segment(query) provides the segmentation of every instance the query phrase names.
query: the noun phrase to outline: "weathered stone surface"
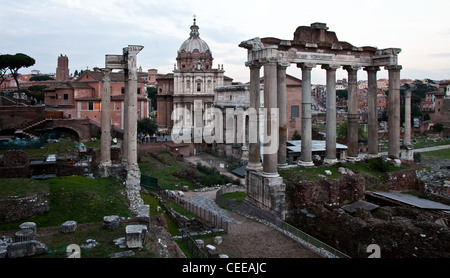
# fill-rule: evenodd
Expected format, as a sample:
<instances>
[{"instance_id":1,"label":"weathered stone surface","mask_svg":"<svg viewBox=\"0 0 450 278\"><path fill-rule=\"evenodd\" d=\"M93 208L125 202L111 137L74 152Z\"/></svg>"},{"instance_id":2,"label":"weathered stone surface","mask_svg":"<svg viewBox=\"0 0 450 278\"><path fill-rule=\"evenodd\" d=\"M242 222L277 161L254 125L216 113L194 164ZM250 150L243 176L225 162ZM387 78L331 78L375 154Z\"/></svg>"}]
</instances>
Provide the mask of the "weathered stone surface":
<instances>
[{"instance_id":1,"label":"weathered stone surface","mask_svg":"<svg viewBox=\"0 0 450 278\"><path fill-rule=\"evenodd\" d=\"M111 215L113 216L105 216L103 219L103 223L104 227L108 228L109 229L115 229L119 227L120 221L120 217L116 215Z\"/></svg>"},{"instance_id":2,"label":"weathered stone surface","mask_svg":"<svg viewBox=\"0 0 450 278\"><path fill-rule=\"evenodd\" d=\"M35 240L30 240L32 241L20 242L16 242L11 245L8 249L8 257L11 258L15 258L31 256L37 255L45 253L48 249L46 245L40 242Z\"/></svg>"},{"instance_id":3,"label":"weathered stone surface","mask_svg":"<svg viewBox=\"0 0 450 278\"><path fill-rule=\"evenodd\" d=\"M36 223L32 222L25 222L23 223L19 226L20 230L32 230L33 234L36 234Z\"/></svg>"},{"instance_id":4,"label":"weathered stone surface","mask_svg":"<svg viewBox=\"0 0 450 278\"><path fill-rule=\"evenodd\" d=\"M199 239L198 239L194 241L196 242L196 243L199 248L204 248L205 244L204 246L204 241Z\"/></svg>"},{"instance_id":5,"label":"weathered stone surface","mask_svg":"<svg viewBox=\"0 0 450 278\"><path fill-rule=\"evenodd\" d=\"M75 231L77 227L77 222L75 221L65 221L61 226L61 231L64 233L70 233L75 232Z\"/></svg>"},{"instance_id":6,"label":"weathered stone surface","mask_svg":"<svg viewBox=\"0 0 450 278\"><path fill-rule=\"evenodd\" d=\"M33 239L34 239L34 233L32 230L26 229L24 230L19 230L19 231L15 233L15 242L22 242L29 241Z\"/></svg>"},{"instance_id":7,"label":"weathered stone surface","mask_svg":"<svg viewBox=\"0 0 450 278\"><path fill-rule=\"evenodd\" d=\"M216 245L220 245L222 242L223 241L222 236L216 236L214 239L214 244Z\"/></svg>"},{"instance_id":8,"label":"weathered stone surface","mask_svg":"<svg viewBox=\"0 0 450 278\"><path fill-rule=\"evenodd\" d=\"M126 244L128 248L142 248L144 243L145 237L148 230L146 225L128 225L126 228Z\"/></svg>"},{"instance_id":9,"label":"weathered stone surface","mask_svg":"<svg viewBox=\"0 0 450 278\"><path fill-rule=\"evenodd\" d=\"M131 250L126 250L128 251L114 253L109 255L110 258L118 258L134 256L135 254L135 252Z\"/></svg>"}]
</instances>

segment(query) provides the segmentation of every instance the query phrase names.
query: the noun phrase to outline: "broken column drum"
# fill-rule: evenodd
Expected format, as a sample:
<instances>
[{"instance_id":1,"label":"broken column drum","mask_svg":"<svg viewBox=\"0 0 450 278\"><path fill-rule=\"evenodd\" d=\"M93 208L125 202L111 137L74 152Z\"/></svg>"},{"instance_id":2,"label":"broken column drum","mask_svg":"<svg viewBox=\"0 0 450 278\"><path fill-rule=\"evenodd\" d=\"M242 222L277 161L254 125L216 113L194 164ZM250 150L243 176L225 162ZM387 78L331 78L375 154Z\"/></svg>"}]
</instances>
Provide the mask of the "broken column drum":
<instances>
[{"instance_id":1,"label":"broken column drum","mask_svg":"<svg viewBox=\"0 0 450 278\"><path fill-rule=\"evenodd\" d=\"M284 40L273 37L263 38L254 38L240 43L239 47L247 49L247 58L246 65L251 69L250 84L259 82L259 76L255 72L260 69L256 65L263 65L265 73L264 88L269 87L264 97L265 107L279 108L281 112L286 110L286 103L281 86L283 81L282 77L274 81L273 68L285 66L294 62L302 71L302 132L301 152L298 166L313 166L312 157L311 98L311 70L318 65L327 72L327 102L326 153L325 162L332 164L337 162L336 151L336 70L342 67L348 71L350 101L349 114L349 127L352 133L348 138L349 150L349 159L356 159L358 155L358 142L357 129L359 116L357 112L356 95L357 90L356 85L357 72L361 67L368 72L369 94L369 155L377 156L377 118L376 93L376 73L382 65L389 72L390 98L393 116L388 125L390 135L389 144L389 156L398 158L400 144L399 140L400 122L397 117L399 107L400 75L401 66L397 64L397 57L402 49L396 48L378 49L374 47L356 47L347 42L339 41L335 33L329 31L325 23L314 23L309 26L301 26L296 29L293 40ZM259 170L254 169L254 164L252 158L256 156L258 150L254 145L250 144L246 182L248 199L279 216L284 214L284 190L279 181L269 180L278 178L277 163L286 161L286 152L279 151L276 156L270 155L264 155L262 176ZM280 146L284 147L284 130L279 128ZM251 101L257 99L256 90L251 90ZM274 94L280 96L274 102L272 99ZM251 107L258 107L260 103L251 103ZM284 120L281 116L280 127L284 124Z\"/></svg>"}]
</instances>

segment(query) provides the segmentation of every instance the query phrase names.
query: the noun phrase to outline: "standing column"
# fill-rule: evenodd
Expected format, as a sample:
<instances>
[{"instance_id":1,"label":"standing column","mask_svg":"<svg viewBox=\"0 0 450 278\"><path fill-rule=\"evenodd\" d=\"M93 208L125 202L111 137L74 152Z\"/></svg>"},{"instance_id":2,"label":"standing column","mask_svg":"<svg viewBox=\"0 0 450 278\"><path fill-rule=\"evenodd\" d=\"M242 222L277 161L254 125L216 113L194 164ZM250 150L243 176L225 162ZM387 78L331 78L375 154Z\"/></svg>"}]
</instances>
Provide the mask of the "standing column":
<instances>
[{"instance_id":1,"label":"standing column","mask_svg":"<svg viewBox=\"0 0 450 278\"><path fill-rule=\"evenodd\" d=\"M333 164L337 162L336 153L336 70L339 66L331 65L323 65L321 68L326 69L326 77L327 81L326 88L327 92L326 107L326 147L324 163L329 164Z\"/></svg>"},{"instance_id":2,"label":"standing column","mask_svg":"<svg viewBox=\"0 0 450 278\"><path fill-rule=\"evenodd\" d=\"M273 135L272 131L274 130L273 125L276 124L276 129L278 132L278 122L272 117L271 113L273 108L277 109L277 62L270 60L264 64L264 106L266 109L265 126L266 131L264 135L265 139L264 142L265 142L263 150L263 175L266 177L275 177L279 176L277 167L278 157L278 140L273 140L274 138L278 139L278 133ZM269 138L268 133L271 133Z\"/></svg>"},{"instance_id":3,"label":"standing column","mask_svg":"<svg viewBox=\"0 0 450 278\"><path fill-rule=\"evenodd\" d=\"M405 125L404 144L406 146L410 146L411 144L411 91L407 90L405 94Z\"/></svg>"},{"instance_id":4,"label":"standing column","mask_svg":"<svg viewBox=\"0 0 450 278\"><path fill-rule=\"evenodd\" d=\"M312 133L311 110L311 70L316 66L312 64L306 64L302 63L297 65L302 71L302 128L301 139L301 155L297 165L306 167L310 166L314 166L314 163L312 161Z\"/></svg>"},{"instance_id":5,"label":"standing column","mask_svg":"<svg viewBox=\"0 0 450 278\"><path fill-rule=\"evenodd\" d=\"M100 173L100 177L109 177L109 169L111 166L111 109L110 105L111 91L110 83L111 79L110 77L111 69L102 69L103 74L104 72L102 88L101 105L101 150Z\"/></svg>"},{"instance_id":6,"label":"standing column","mask_svg":"<svg viewBox=\"0 0 450 278\"><path fill-rule=\"evenodd\" d=\"M260 140L259 136L260 132L259 123L256 117L256 122L251 122L254 118L250 117L249 122L249 127L253 127L248 129L249 147L249 160L247 168L248 170L261 171L262 169L260 147ZM260 101L260 72L261 64L259 64L254 62L249 65L250 69L250 108L255 109L256 115L259 115Z\"/></svg>"},{"instance_id":7,"label":"standing column","mask_svg":"<svg viewBox=\"0 0 450 278\"><path fill-rule=\"evenodd\" d=\"M127 96L129 95L129 85L128 87L129 79L129 74L128 65L124 70L124 104L123 109L120 111L123 115L123 119L122 126L123 132L122 153L122 163L126 166L124 167L128 167L128 161L127 163L128 158L129 142L128 133L129 135L129 127L128 123L129 111L128 113L129 107L128 102L129 100ZM127 56L124 48L124 55L125 61L127 64L126 56L127 58Z\"/></svg>"},{"instance_id":8,"label":"standing column","mask_svg":"<svg viewBox=\"0 0 450 278\"><path fill-rule=\"evenodd\" d=\"M141 46L130 46L127 48L128 76L128 91L126 96L127 102L127 121L126 123L128 127L127 134L128 139L128 143L127 164L129 169L139 169L137 163L137 76L136 55L144 48Z\"/></svg>"},{"instance_id":9,"label":"standing column","mask_svg":"<svg viewBox=\"0 0 450 278\"><path fill-rule=\"evenodd\" d=\"M279 110L279 137L278 160L278 168L282 169L288 167L287 158L287 152L286 148L287 142L287 124L286 89L286 69L289 65L289 63L281 63L278 65L277 76L277 92L278 90L277 98L277 102Z\"/></svg>"},{"instance_id":10,"label":"standing column","mask_svg":"<svg viewBox=\"0 0 450 278\"><path fill-rule=\"evenodd\" d=\"M368 75L368 159L373 158L378 156L378 122L377 99L377 72L381 68L374 66L364 68Z\"/></svg>"},{"instance_id":11,"label":"standing column","mask_svg":"<svg viewBox=\"0 0 450 278\"><path fill-rule=\"evenodd\" d=\"M349 102L348 107L348 123L347 134L348 156L348 160L358 160L358 121L359 117L358 112L357 87L357 75L358 67L347 66L343 68L348 71L348 98Z\"/></svg>"},{"instance_id":12,"label":"standing column","mask_svg":"<svg viewBox=\"0 0 450 278\"><path fill-rule=\"evenodd\" d=\"M400 155L400 71L403 67L396 65L394 66L389 66L385 67L389 72L389 96L388 98L389 102L388 107L389 111L388 118L388 157L394 159L398 159Z\"/></svg>"}]
</instances>

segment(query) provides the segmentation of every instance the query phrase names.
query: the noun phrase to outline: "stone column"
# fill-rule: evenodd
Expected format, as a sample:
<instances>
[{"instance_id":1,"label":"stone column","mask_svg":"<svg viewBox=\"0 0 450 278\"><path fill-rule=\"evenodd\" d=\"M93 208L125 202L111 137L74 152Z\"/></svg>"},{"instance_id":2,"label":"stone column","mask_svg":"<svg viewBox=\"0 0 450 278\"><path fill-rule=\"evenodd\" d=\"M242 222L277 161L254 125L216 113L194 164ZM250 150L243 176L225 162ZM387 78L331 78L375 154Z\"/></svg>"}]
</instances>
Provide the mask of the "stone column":
<instances>
[{"instance_id":1,"label":"stone column","mask_svg":"<svg viewBox=\"0 0 450 278\"><path fill-rule=\"evenodd\" d=\"M287 151L286 147L288 134L287 133L287 115L286 92L286 69L289 65L289 63L281 63L278 65L277 78L277 92L278 90L277 98L277 102L279 110L279 137L278 160L278 168L282 169L283 168L287 168L288 165L287 160Z\"/></svg>"},{"instance_id":2,"label":"stone column","mask_svg":"<svg viewBox=\"0 0 450 278\"><path fill-rule=\"evenodd\" d=\"M405 125L404 144L406 146L410 146L411 144L411 91L406 91L405 94Z\"/></svg>"},{"instance_id":3,"label":"stone column","mask_svg":"<svg viewBox=\"0 0 450 278\"><path fill-rule=\"evenodd\" d=\"M121 148L122 148L122 163L126 168L128 164L127 160L128 160L129 139L128 141L128 138L129 131L128 120L128 113L129 115L128 109L129 107L128 102L129 86L128 88L129 73L128 68L127 66L124 70L124 104L123 108L121 112L123 115L122 130L123 128L123 140ZM124 52L124 57L126 57L125 53Z\"/></svg>"},{"instance_id":4,"label":"stone column","mask_svg":"<svg viewBox=\"0 0 450 278\"><path fill-rule=\"evenodd\" d=\"M143 201L140 196L140 179L141 175L137 161L137 75L136 56L143 48L142 46L130 45L124 49L124 55L128 70L127 81L128 90L125 97L126 101L126 123L125 121L126 128L125 132L127 136L127 162L126 167L127 173L125 185L129 202L129 208L132 213L138 215L140 206L143 205Z\"/></svg>"},{"instance_id":5,"label":"stone column","mask_svg":"<svg viewBox=\"0 0 450 278\"><path fill-rule=\"evenodd\" d=\"M301 151L301 155L297 165L301 166L308 167L315 165L312 161L312 133L311 110L311 70L316 66L313 64L307 64L304 63L296 65L302 70L302 116Z\"/></svg>"},{"instance_id":6,"label":"stone column","mask_svg":"<svg viewBox=\"0 0 450 278\"><path fill-rule=\"evenodd\" d=\"M353 161L358 160L358 123L359 117L358 113L357 84L357 75L358 67L347 66L343 68L348 72L348 124L347 135L347 144L348 146L347 159Z\"/></svg>"},{"instance_id":7,"label":"stone column","mask_svg":"<svg viewBox=\"0 0 450 278\"><path fill-rule=\"evenodd\" d=\"M262 171L261 156L260 149L259 126L259 122L257 121L253 123L249 122L249 126L257 128L249 129L248 139L255 139L249 143L249 160L247 168L249 170L258 171ZM250 70L250 108L254 108L256 111L256 115L259 115L260 101L260 74L261 64L255 63L249 64ZM252 118L249 119L251 122ZM252 133L252 136L249 134Z\"/></svg>"},{"instance_id":8,"label":"stone column","mask_svg":"<svg viewBox=\"0 0 450 278\"><path fill-rule=\"evenodd\" d=\"M326 107L326 147L324 163L327 164L333 164L337 162L336 153L336 70L339 66L331 65L323 65L321 68L326 69L326 77L327 81L326 88L327 92Z\"/></svg>"},{"instance_id":9,"label":"stone column","mask_svg":"<svg viewBox=\"0 0 450 278\"><path fill-rule=\"evenodd\" d=\"M388 118L388 157L394 159L399 159L400 153L400 71L403 67L396 65L394 66L389 66L385 67L389 72L389 93L388 100L389 102L388 107L389 111Z\"/></svg>"},{"instance_id":10,"label":"stone column","mask_svg":"<svg viewBox=\"0 0 450 278\"><path fill-rule=\"evenodd\" d=\"M381 69L378 67L373 66L364 68L368 75L368 159L373 158L378 156L378 122L377 99L377 72Z\"/></svg>"},{"instance_id":11,"label":"stone column","mask_svg":"<svg viewBox=\"0 0 450 278\"><path fill-rule=\"evenodd\" d=\"M277 62L271 59L267 59L270 61L264 63L264 106L266 109L265 123L267 134L263 134L268 137L268 133L272 132L272 127L275 123L278 128L278 122L273 120L271 113L272 108L277 108ZM278 139L277 142L273 140L266 139L263 150L263 176L268 177L275 177L279 176L277 166L278 159L278 155L277 150L273 151L274 152L267 150L272 147L276 142L276 148L278 148ZM270 134L270 137L273 139L274 134Z\"/></svg>"},{"instance_id":12,"label":"stone column","mask_svg":"<svg viewBox=\"0 0 450 278\"><path fill-rule=\"evenodd\" d=\"M103 75L102 93L101 100L101 150L100 173L101 177L109 177L109 169L111 166L111 113L110 107L111 107L110 101L111 97L111 89L110 84L111 80L110 76L111 70L109 69L102 69Z\"/></svg>"}]
</instances>

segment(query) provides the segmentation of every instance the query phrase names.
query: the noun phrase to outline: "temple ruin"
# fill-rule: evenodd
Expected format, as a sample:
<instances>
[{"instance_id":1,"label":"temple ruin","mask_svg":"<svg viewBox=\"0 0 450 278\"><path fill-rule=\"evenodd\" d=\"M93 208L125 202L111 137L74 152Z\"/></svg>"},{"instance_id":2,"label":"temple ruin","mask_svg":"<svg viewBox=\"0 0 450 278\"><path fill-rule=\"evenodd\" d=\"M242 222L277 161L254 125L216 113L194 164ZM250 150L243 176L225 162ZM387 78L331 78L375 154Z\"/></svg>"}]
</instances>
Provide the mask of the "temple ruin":
<instances>
[{"instance_id":1,"label":"temple ruin","mask_svg":"<svg viewBox=\"0 0 450 278\"><path fill-rule=\"evenodd\" d=\"M302 71L302 131L301 156L297 165L306 167L313 166L312 157L311 89L311 70L320 65L326 72L327 102L326 107L326 150L324 163L332 164L336 162L336 70L341 67L348 72L349 87L348 122L348 160L358 160L358 135L357 88L357 72L361 69L367 72L369 89L368 96L368 157L378 157L377 127L378 123L376 107L377 93L377 73L382 66L389 73L389 120L388 157L392 159L400 159L400 71L402 67L398 65L397 56L402 50L398 48L379 49L369 46L357 47L347 42L338 40L334 32L329 31L325 23L314 23L309 26L301 26L296 29L293 40L284 40L272 37L264 38L254 38L240 43L239 47L247 49L248 55L246 66L250 68L250 107L259 110L260 96L259 83L261 66L264 71L264 109L279 108L279 144L278 153L263 153L263 163L260 159L260 142L249 143L249 159L246 178L246 189L248 199L260 207L270 211L284 219L287 207L285 200L285 186L278 172L279 168L286 166L286 143L287 139L286 128L286 68L295 63ZM269 126L275 123L267 116L265 125Z\"/></svg>"}]
</instances>

